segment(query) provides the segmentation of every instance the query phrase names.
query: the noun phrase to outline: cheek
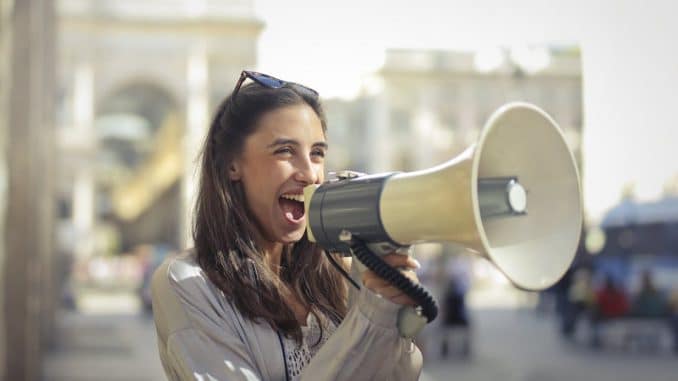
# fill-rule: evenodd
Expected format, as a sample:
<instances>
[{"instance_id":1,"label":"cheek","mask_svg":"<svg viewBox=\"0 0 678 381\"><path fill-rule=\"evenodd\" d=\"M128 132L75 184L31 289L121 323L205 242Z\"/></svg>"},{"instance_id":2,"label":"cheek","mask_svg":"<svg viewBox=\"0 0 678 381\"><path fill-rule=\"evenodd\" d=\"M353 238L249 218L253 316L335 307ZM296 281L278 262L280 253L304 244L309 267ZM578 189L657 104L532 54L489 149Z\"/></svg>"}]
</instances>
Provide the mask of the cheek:
<instances>
[{"instance_id":1,"label":"cheek","mask_svg":"<svg viewBox=\"0 0 678 381\"><path fill-rule=\"evenodd\" d=\"M276 186L279 186L286 181L288 181L294 174L296 170L294 165L291 161L280 160L273 163L269 168L267 175Z\"/></svg>"},{"instance_id":2,"label":"cheek","mask_svg":"<svg viewBox=\"0 0 678 381\"><path fill-rule=\"evenodd\" d=\"M322 164L320 164L318 169L317 171L320 184L324 182L325 173L325 170L324 163Z\"/></svg>"},{"instance_id":3,"label":"cheek","mask_svg":"<svg viewBox=\"0 0 678 381\"><path fill-rule=\"evenodd\" d=\"M269 206L273 203L277 201L276 196L280 188L287 178L286 175L289 172L284 163L270 162L268 163L260 163L256 168L252 168L247 172L248 176L243 177L243 184L245 189L248 202L251 208L258 209Z\"/></svg>"}]
</instances>

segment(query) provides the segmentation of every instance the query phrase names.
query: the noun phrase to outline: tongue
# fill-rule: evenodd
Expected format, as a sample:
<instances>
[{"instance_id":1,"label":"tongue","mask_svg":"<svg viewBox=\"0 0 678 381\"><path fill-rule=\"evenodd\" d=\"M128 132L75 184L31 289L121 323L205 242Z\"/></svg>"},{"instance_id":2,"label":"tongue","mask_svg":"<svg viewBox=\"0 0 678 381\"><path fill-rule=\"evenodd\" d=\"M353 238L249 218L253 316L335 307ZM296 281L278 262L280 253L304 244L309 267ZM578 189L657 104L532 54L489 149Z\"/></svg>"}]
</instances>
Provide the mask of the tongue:
<instances>
[{"instance_id":1,"label":"tongue","mask_svg":"<svg viewBox=\"0 0 678 381\"><path fill-rule=\"evenodd\" d=\"M304 207L303 203L283 198L280 198L280 204L283 211L286 217L293 220L299 220L304 214Z\"/></svg>"}]
</instances>

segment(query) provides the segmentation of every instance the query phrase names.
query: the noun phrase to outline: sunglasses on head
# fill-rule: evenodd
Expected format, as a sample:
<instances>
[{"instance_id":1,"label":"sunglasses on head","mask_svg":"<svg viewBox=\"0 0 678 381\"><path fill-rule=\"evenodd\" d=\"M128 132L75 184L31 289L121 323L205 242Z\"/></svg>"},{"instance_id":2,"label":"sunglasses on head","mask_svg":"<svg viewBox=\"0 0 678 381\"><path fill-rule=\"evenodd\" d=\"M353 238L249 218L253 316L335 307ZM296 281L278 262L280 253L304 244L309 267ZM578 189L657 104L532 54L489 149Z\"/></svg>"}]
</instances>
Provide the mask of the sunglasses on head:
<instances>
[{"instance_id":1,"label":"sunglasses on head","mask_svg":"<svg viewBox=\"0 0 678 381\"><path fill-rule=\"evenodd\" d=\"M297 83L285 81L263 73L252 71L243 70L237 83L232 93L231 97L234 98L240 89L244 81L248 78L252 80L260 85L268 88L277 89L289 86L303 89L319 97L319 93L315 90Z\"/></svg>"}]
</instances>

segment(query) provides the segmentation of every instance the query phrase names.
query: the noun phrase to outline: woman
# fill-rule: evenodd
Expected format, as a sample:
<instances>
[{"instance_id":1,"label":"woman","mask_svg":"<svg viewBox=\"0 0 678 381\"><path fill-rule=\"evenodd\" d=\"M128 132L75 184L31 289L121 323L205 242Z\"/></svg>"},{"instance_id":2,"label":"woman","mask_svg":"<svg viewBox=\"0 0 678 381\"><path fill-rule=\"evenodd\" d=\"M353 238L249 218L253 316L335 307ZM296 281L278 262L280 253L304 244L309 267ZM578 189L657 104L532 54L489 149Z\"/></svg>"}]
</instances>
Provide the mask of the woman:
<instances>
[{"instance_id":1,"label":"woman","mask_svg":"<svg viewBox=\"0 0 678 381\"><path fill-rule=\"evenodd\" d=\"M328 147L325 138L326 124L317 92L301 85L285 82L260 73L244 71L232 94L219 107L207 135L203 151L193 233L195 248L178 257L167 259L155 273L152 286L154 318L156 323L160 356L168 378L175 380L195 379L200 380L406 380L417 379L421 369L421 354L411 341L400 337L396 327L397 310L404 304L413 304L412 300L371 272L364 272L362 279L363 285L352 306L348 306L347 283L320 248L306 240L302 189L306 186L324 182L324 158ZM418 266L409 256L389 255L384 258L391 266L410 269ZM416 282L412 271L403 271ZM240 87L248 77L253 83Z\"/></svg>"}]
</instances>

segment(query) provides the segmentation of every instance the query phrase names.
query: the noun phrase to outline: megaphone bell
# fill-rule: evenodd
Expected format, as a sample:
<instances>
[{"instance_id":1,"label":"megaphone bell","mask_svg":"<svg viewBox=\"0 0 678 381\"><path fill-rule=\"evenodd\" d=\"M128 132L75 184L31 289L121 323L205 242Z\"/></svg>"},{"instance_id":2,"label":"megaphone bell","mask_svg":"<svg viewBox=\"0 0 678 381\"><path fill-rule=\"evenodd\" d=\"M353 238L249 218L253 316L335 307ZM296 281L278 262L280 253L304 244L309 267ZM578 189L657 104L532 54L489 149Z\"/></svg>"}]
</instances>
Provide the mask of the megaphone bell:
<instances>
[{"instance_id":1,"label":"megaphone bell","mask_svg":"<svg viewBox=\"0 0 678 381\"><path fill-rule=\"evenodd\" d=\"M582 207L579 176L574 158L560 130L551 117L535 106L527 103L511 103L500 108L489 118L477 143L455 158L432 168L406 173L389 173L356 177L305 187L308 238L329 249L341 249L344 241L340 235L347 233L367 243L383 243L395 246L405 246L425 242L450 242L459 244L487 258L519 288L530 290L544 289L558 281L570 265L576 252L582 225Z\"/></svg>"}]
</instances>

